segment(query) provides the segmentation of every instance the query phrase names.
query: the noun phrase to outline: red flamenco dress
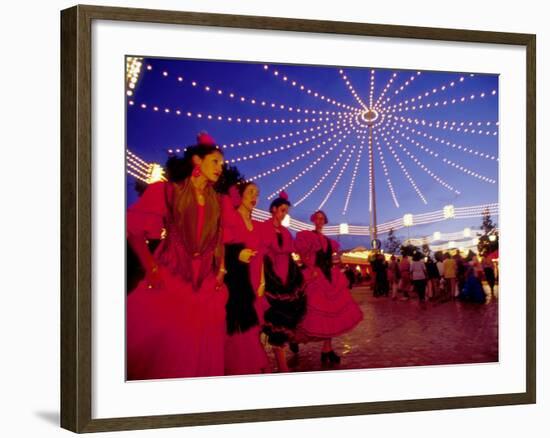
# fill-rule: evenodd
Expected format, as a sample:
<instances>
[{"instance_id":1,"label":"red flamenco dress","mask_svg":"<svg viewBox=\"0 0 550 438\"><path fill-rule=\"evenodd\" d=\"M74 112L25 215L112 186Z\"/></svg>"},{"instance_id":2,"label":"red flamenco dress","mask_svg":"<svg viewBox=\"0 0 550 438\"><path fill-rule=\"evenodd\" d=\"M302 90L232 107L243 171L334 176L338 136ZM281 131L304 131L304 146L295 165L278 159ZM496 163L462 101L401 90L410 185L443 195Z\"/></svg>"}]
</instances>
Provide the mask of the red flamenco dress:
<instances>
[{"instance_id":1,"label":"red flamenco dress","mask_svg":"<svg viewBox=\"0 0 550 438\"><path fill-rule=\"evenodd\" d=\"M306 308L306 302L302 272L293 259L292 255L294 248L292 236L284 226L275 227L273 220L269 219L262 223L261 233L264 250L265 295L267 300L268 306L264 314L264 332L267 336L270 344L275 347L282 347L287 343L295 341L297 327L304 315Z\"/></svg>"},{"instance_id":2,"label":"red flamenco dress","mask_svg":"<svg viewBox=\"0 0 550 438\"><path fill-rule=\"evenodd\" d=\"M338 243L315 231L302 231L297 233L295 247L305 265L304 276L306 280L306 287L307 307L305 315L299 326L298 337L300 342L333 338L352 330L363 318L363 312L350 294L346 277L332 263L332 254L338 251Z\"/></svg>"},{"instance_id":3,"label":"red flamenco dress","mask_svg":"<svg viewBox=\"0 0 550 438\"><path fill-rule=\"evenodd\" d=\"M166 229L166 236L153 254L162 280L162 287L155 289L149 288L145 279L127 297L126 320L127 340L127 380L137 380L213 376L224 375L225 305L228 298L225 286L216 290L216 274L219 270L222 254L221 208L218 196L210 185L204 190L205 206L198 205L191 183L188 179L180 183L157 183L150 185L138 201L127 210L127 232L141 236L145 239L160 238L162 228Z\"/></svg>"},{"instance_id":4,"label":"red flamenco dress","mask_svg":"<svg viewBox=\"0 0 550 438\"><path fill-rule=\"evenodd\" d=\"M268 358L260 339L260 333L263 322L263 312L265 308L265 298L263 294L262 275L262 254L260 228L261 222L252 220L253 229L248 229L242 217L231 205L224 213L224 220L225 266L227 272L224 279L229 291L229 296L226 308L227 336L225 343L225 375L257 374L269 371L270 367ZM248 264L239 260L239 253L246 248L257 251L257 255L253 256Z\"/></svg>"}]
</instances>

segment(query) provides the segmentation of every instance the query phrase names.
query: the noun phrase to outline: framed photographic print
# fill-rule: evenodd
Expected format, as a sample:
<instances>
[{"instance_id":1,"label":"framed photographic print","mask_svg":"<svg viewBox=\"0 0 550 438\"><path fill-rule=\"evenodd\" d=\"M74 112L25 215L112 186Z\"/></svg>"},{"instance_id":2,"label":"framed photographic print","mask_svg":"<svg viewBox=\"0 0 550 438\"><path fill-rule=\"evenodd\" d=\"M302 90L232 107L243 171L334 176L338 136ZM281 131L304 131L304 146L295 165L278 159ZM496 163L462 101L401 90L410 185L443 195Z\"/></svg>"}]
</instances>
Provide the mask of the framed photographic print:
<instances>
[{"instance_id":1,"label":"framed photographic print","mask_svg":"<svg viewBox=\"0 0 550 438\"><path fill-rule=\"evenodd\" d=\"M260 17L84 6L61 11L62 206L61 425L75 433L535 403L535 35Z\"/></svg>"}]
</instances>

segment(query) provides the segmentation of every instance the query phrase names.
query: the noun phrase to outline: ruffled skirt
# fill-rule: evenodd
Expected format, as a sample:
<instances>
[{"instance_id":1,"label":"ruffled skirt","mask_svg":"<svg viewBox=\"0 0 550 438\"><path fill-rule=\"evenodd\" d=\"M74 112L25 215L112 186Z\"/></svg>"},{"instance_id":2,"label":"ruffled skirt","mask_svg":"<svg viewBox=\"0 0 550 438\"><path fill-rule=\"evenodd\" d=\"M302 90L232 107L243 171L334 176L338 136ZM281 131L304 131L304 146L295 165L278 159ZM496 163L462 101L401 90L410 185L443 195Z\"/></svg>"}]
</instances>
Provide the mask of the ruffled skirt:
<instances>
[{"instance_id":1,"label":"ruffled skirt","mask_svg":"<svg viewBox=\"0 0 550 438\"><path fill-rule=\"evenodd\" d=\"M363 314L359 306L354 300L347 286L347 280L337 268L332 268L332 283L327 279L318 268L313 268L308 274L309 280L306 287L306 313L298 328L298 337L301 342L305 342L309 340L333 338L350 331L363 319Z\"/></svg>"},{"instance_id":2,"label":"ruffled skirt","mask_svg":"<svg viewBox=\"0 0 550 438\"><path fill-rule=\"evenodd\" d=\"M216 291L216 279L212 274L204 280L199 290L193 290L191 284L161 267L160 271L164 284L162 289L148 289L145 279L127 298L127 380L140 380L191 377L219 376L224 374L224 354L226 333L225 308L228 294L225 286Z\"/></svg>"}]
</instances>

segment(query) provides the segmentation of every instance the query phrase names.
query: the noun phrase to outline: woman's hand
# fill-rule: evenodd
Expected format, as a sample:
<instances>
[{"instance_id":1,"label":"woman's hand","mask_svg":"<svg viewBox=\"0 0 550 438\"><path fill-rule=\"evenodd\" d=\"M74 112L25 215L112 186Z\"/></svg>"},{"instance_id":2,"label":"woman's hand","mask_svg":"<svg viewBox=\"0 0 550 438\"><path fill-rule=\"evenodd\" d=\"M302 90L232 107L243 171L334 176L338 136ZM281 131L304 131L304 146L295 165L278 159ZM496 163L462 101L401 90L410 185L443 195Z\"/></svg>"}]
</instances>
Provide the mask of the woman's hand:
<instances>
[{"instance_id":1,"label":"woman's hand","mask_svg":"<svg viewBox=\"0 0 550 438\"><path fill-rule=\"evenodd\" d=\"M149 266L146 272L145 276L147 283L149 289L159 289L164 287L163 279L159 271L158 265L154 264Z\"/></svg>"},{"instance_id":2,"label":"woman's hand","mask_svg":"<svg viewBox=\"0 0 550 438\"><path fill-rule=\"evenodd\" d=\"M215 285L216 290L219 290L224 284L224 280L225 274L228 272L224 269L226 268L221 268L216 276L216 287Z\"/></svg>"},{"instance_id":3,"label":"woman's hand","mask_svg":"<svg viewBox=\"0 0 550 438\"><path fill-rule=\"evenodd\" d=\"M240 252L238 257L239 261L240 261L244 263L250 263L251 259L257 254L257 251L247 248L245 248Z\"/></svg>"}]
</instances>

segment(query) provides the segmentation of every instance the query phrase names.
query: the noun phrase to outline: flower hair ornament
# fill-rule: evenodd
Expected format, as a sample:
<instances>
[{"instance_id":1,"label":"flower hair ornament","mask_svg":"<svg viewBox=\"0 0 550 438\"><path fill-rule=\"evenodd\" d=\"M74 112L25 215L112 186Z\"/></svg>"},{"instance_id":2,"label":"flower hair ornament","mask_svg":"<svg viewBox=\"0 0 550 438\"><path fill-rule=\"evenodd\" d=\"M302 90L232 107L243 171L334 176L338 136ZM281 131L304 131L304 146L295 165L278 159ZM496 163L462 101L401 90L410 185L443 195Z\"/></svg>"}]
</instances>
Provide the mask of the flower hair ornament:
<instances>
[{"instance_id":1,"label":"flower hair ornament","mask_svg":"<svg viewBox=\"0 0 550 438\"><path fill-rule=\"evenodd\" d=\"M287 202L289 199L288 194L284 191L282 191L279 193L279 197L286 200Z\"/></svg>"},{"instance_id":2,"label":"flower hair ornament","mask_svg":"<svg viewBox=\"0 0 550 438\"><path fill-rule=\"evenodd\" d=\"M216 146L216 143L213 137L209 135L206 131L201 131L197 136L197 143L198 145L211 146Z\"/></svg>"}]
</instances>

